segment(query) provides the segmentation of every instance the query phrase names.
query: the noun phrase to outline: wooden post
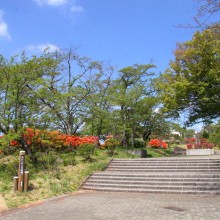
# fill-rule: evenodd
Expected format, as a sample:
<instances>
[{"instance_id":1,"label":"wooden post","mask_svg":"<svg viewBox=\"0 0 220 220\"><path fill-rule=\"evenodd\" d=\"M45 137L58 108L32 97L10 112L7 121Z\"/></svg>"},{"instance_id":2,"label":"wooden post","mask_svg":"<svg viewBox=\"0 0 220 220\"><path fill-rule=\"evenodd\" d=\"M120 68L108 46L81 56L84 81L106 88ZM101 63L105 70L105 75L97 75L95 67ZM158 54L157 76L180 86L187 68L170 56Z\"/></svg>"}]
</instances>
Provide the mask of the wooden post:
<instances>
[{"instance_id":1,"label":"wooden post","mask_svg":"<svg viewBox=\"0 0 220 220\"><path fill-rule=\"evenodd\" d=\"M25 163L25 151L20 151L19 158L19 165L18 180L18 192L22 192L24 189L24 179Z\"/></svg>"},{"instance_id":2,"label":"wooden post","mask_svg":"<svg viewBox=\"0 0 220 220\"><path fill-rule=\"evenodd\" d=\"M24 191L27 192L28 191L29 179L29 171L25 171L24 178Z\"/></svg>"},{"instance_id":3,"label":"wooden post","mask_svg":"<svg viewBox=\"0 0 220 220\"><path fill-rule=\"evenodd\" d=\"M13 188L14 192L18 191L18 176L15 176L13 180Z\"/></svg>"}]
</instances>

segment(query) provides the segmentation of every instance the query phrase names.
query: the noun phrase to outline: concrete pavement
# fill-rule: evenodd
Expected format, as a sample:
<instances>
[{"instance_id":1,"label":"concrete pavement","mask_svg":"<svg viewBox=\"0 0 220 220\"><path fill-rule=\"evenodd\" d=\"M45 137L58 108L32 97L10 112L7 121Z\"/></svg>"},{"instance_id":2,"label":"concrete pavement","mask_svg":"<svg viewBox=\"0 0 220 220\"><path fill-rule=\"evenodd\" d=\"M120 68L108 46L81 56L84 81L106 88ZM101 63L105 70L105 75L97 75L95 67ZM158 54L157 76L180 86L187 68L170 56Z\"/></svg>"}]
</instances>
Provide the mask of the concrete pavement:
<instances>
[{"instance_id":1,"label":"concrete pavement","mask_svg":"<svg viewBox=\"0 0 220 220\"><path fill-rule=\"evenodd\" d=\"M50 200L39 205L30 208L14 210L15 211L0 214L0 220L27 220L25 219L33 220L72 220L132 220L154 220L158 219L163 220L176 220L180 219L187 220L220 220L220 196L209 195L205 196L197 195L165 194L148 194L126 193L112 193L88 191L81 191L71 195Z\"/></svg>"}]
</instances>

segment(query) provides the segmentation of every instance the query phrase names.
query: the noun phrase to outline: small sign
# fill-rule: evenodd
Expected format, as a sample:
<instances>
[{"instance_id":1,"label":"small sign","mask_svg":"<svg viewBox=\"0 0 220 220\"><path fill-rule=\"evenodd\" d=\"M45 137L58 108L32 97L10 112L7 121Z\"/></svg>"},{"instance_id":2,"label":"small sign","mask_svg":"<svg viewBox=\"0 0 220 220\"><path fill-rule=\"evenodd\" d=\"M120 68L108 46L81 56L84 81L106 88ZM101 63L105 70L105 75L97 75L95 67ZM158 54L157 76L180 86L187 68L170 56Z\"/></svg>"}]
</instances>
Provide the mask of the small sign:
<instances>
[{"instance_id":1,"label":"small sign","mask_svg":"<svg viewBox=\"0 0 220 220\"><path fill-rule=\"evenodd\" d=\"M22 192L25 191L25 192L28 191L29 174L29 172L27 171L25 171L25 151L20 151L19 158L19 165L18 176L14 177L14 182L13 187L14 191Z\"/></svg>"},{"instance_id":2,"label":"small sign","mask_svg":"<svg viewBox=\"0 0 220 220\"><path fill-rule=\"evenodd\" d=\"M21 155L20 158L20 173L22 173L23 175L24 171L24 155Z\"/></svg>"}]
</instances>

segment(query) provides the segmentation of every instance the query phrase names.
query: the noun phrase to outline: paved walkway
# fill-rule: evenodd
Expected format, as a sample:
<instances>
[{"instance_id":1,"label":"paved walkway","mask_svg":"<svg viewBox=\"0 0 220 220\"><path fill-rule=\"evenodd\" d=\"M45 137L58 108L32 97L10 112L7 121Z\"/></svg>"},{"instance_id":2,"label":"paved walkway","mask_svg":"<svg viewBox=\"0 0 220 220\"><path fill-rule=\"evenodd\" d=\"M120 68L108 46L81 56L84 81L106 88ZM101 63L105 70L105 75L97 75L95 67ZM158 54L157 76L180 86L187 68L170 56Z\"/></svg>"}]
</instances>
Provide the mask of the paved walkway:
<instances>
[{"instance_id":1,"label":"paved walkway","mask_svg":"<svg viewBox=\"0 0 220 220\"><path fill-rule=\"evenodd\" d=\"M50 200L40 205L24 209L12 210L12 212L0 214L0 220L69 220L146 220L153 220L157 219L164 220L211 220L220 220L220 196L181 195L145 194L127 193L110 193L102 192L82 191L68 196Z\"/></svg>"}]
</instances>

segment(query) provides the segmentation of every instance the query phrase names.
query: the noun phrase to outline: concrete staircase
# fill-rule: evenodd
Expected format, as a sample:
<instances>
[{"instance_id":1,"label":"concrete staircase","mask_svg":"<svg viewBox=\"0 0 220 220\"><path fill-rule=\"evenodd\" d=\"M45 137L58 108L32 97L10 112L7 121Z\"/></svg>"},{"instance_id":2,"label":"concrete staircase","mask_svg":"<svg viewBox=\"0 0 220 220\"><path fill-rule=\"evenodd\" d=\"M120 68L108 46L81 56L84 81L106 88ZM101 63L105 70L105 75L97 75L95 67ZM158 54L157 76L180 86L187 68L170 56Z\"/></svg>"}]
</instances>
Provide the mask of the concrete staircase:
<instances>
[{"instance_id":1,"label":"concrete staircase","mask_svg":"<svg viewBox=\"0 0 220 220\"><path fill-rule=\"evenodd\" d=\"M113 159L105 171L92 174L82 186L83 189L90 190L121 192L155 193L174 193L197 194L220 194L220 158L213 159L195 158L150 158L144 159Z\"/></svg>"}]
</instances>

